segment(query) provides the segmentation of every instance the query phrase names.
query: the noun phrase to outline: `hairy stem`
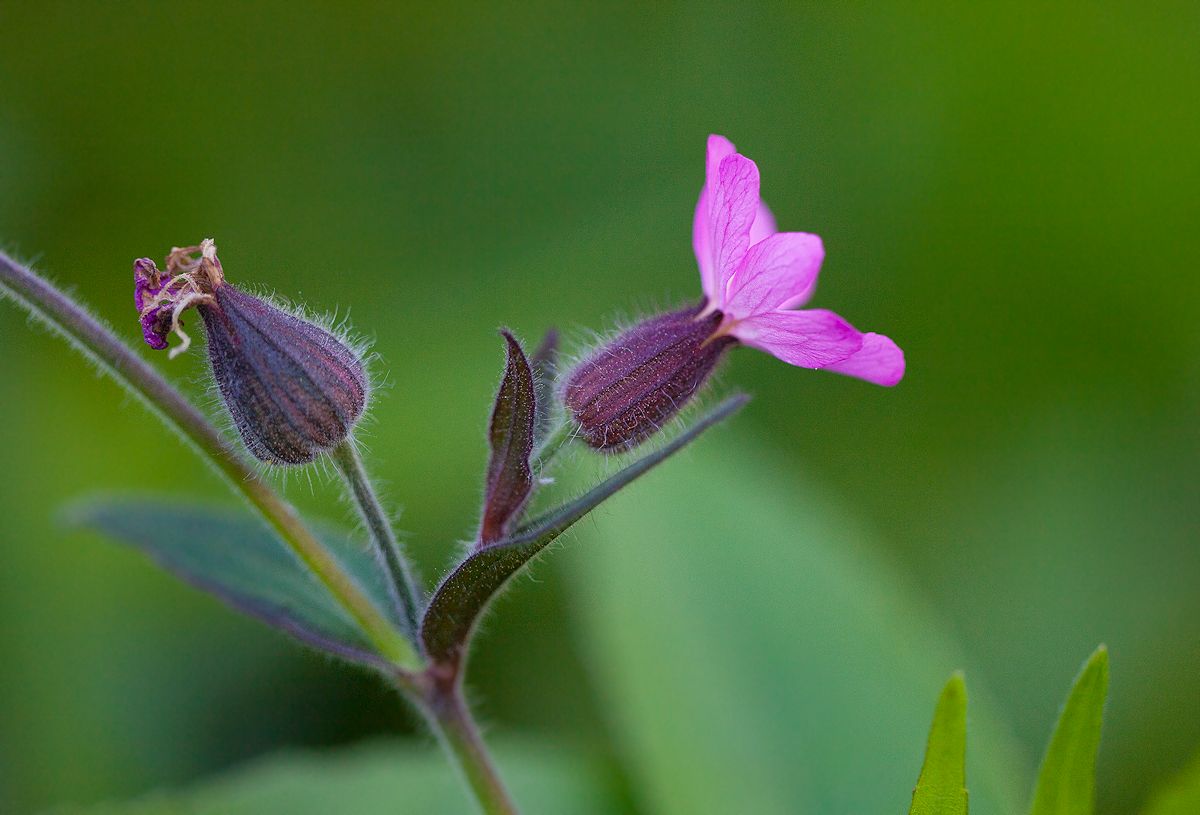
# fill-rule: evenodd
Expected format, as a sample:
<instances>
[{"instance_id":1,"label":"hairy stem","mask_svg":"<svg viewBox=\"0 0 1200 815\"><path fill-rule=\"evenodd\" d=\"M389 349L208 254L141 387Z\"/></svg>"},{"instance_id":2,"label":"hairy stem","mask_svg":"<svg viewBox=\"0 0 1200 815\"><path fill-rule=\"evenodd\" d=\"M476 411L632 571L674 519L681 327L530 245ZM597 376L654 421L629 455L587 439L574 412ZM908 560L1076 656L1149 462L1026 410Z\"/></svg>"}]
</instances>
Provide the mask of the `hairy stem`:
<instances>
[{"instance_id":1,"label":"hairy stem","mask_svg":"<svg viewBox=\"0 0 1200 815\"><path fill-rule=\"evenodd\" d=\"M456 673L443 676L435 665L424 673L401 678L401 688L414 698L453 763L457 767L484 815L519 815L519 810L507 790L463 696L461 684Z\"/></svg>"},{"instance_id":2,"label":"hairy stem","mask_svg":"<svg viewBox=\"0 0 1200 815\"><path fill-rule=\"evenodd\" d=\"M385 513L364 467L357 449L353 442L347 438L331 452L331 458L342 476L368 530L378 555L390 575L389 584L395 600L413 635L418 632L423 599L390 522Z\"/></svg>"},{"instance_id":3,"label":"hairy stem","mask_svg":"<svg viewBox=\"0 0 1200 815\"><path fill-rule=\"evenodd\" d=\"M162 421L176 430L240 492L366 632L383 656L406 669L418 666L420 662L412 644L397 631L312 534L291 507L261 479L245 458L228 442L211 422L160 374L75 301L29 269L0 252L0 288L59 333L146 404Z\"/></svg>"},{"instance_id":4,"label":"hairy stem","mask_svg":"<svg viewBox=\"0 0 1200 815\"><path fill-rule=\"evenodd\" d=\"M562 421L548 437L540 441L531 458L539 473L545 472L557 454L565 448L576 436L578 429L573 421Z\"/></svg>"}]
</instances>

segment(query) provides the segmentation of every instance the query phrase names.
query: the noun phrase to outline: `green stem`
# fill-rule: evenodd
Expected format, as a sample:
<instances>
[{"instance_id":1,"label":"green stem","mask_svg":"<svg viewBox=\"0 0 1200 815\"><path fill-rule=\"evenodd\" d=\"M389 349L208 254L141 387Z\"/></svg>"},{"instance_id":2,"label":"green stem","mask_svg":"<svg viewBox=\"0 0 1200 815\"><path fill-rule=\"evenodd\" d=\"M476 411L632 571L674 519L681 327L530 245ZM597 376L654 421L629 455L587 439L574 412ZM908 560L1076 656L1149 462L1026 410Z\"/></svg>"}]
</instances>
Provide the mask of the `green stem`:
<instances>
[{"instance_id":1,"label":"green stem","mask_svg":"<svg viewBox=\"0 0 1200 815\"><path fill-rule=\"evenodd\" d=\"M369 532L378 555L384 564L391 578L389 582L393 597L414 635L419 631L419 622L423 601L419 589L391 525L376 494L354 443L348 438L330 452L331 458L341 474Z\"/></svg>"},{"instance_id":2,"label":"green stem","mask_svg":"<svg viewBox=\"0 0 1200 815\"><path fill-rule=\"evenodd\" d=\"M240 492L364 630L384 657L405 668L416 668L421 662L412 645L387 619L310 532L292 508L260 478L252 465L231 445L209 420L161 375L76 302L29 269L0 252L0 287L58 332L135 395L169 426L174 428Z\"/></svg>"},{"instance_id":3,"label":"green stem","mask_svg":"<svg viewBox=\"0 0 1200 815\"><path fill-rule=\"evenodd\" d=\"M401 685L419 699L419 705L453 763L458 768L484 815L519 815L519 810L506 788L462 694L461 684L456 677L435 677L436 668L431 668L426 673L412 677L418 683Z\"/></svg>"},{"instance_id":4,"label":"green stem","mask_svg":"<svg viewBox=\"0 0 1200 815\"><path fill-rule=\"evenodd\" d=\"M531 458L540 473L545 472L556 455L567 446L575 436L577 431L576 425L571 421L562 421L553 432L538 445Z\"/></svg>"}]
</instances>

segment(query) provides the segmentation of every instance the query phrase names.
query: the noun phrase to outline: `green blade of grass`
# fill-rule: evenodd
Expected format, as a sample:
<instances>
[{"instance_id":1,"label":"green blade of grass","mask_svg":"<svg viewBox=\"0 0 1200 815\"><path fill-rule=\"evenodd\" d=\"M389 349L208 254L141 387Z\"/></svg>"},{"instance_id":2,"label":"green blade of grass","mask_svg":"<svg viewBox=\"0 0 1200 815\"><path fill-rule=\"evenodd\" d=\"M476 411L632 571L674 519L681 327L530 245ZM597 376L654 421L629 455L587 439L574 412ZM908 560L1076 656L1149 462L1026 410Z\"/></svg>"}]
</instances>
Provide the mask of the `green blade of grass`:
<instances>
[{"instance_id":1,"label":"green blade of grass","mask_svg":"<svg viewBox=\"0 0 1200 815\"><path fill-rule=\"evenodd\" d=\"M964 679L960 671L951 676L939 698L930 730L925 758L916 788L913 793L910 815L968 815L968 800L965 779L966 728L967 697Z\"/></svg>"},{"instance_id":2,"label":"green blade of grass","mask_svg":"<svg viewBox=\"0 0 1200 815\"><path fill-rule=\"evenodd\" d=\"M1082 669L1063 708L1040 769L1030 815L1091 815L1094 807L1095 764L1101 733L1102 719L1108 684L1108 657L1106 647L1100 646L1092 655Z\"/></svg>"}]
</instances>

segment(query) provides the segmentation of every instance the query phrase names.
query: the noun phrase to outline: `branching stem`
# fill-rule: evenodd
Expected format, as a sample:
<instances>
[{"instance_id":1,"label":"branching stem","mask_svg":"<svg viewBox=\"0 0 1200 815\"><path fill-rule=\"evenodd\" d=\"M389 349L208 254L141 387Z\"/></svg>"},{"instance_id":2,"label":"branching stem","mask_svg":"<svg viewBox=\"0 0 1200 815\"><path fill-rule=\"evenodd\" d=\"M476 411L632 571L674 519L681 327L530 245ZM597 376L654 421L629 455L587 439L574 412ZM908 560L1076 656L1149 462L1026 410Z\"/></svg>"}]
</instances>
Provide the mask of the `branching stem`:
<instances>
[{"instance_id":1,"label":"branching stem","mask_svg":"<svg viewBox=\"0 0 1200 815\"><path fill-rule=\"evenodd\" d=\"M140 400L188 443L240 493L363 628L381 654L396 665L397 686L424 714L486 815L518 815L516 805L508 794L463 697L457 669L448 673L437 666L424 666L412 643L396 629L313 535L294 510L258 475L253 465L178 390L73 299L23 265L0 252L0 292L8 294L62 336ZM398 603L416 636L422 600L390 525L354 447L346 442L333 452L333 459L348 486L396 587ZM568 436L562 434L546 452L552 455Z\"/></svg>"},{"instance_id":2,"label":"branching stem","mask_svg":"<svg viewBox=\"0 0 1200 815\"><path fill-rule=\"evenodd\" d=\"M0 252L0 289L12 295L14 299L60 334L147 405L162 421L179 432L253 507L365 631L383 656L402 668L417 668L421 662L412 644L386 618L311 533L291 507L259 477L253 466L229 443L215 426L180 392L78 303L23 265Z\"/></svg>"}]
</instances>

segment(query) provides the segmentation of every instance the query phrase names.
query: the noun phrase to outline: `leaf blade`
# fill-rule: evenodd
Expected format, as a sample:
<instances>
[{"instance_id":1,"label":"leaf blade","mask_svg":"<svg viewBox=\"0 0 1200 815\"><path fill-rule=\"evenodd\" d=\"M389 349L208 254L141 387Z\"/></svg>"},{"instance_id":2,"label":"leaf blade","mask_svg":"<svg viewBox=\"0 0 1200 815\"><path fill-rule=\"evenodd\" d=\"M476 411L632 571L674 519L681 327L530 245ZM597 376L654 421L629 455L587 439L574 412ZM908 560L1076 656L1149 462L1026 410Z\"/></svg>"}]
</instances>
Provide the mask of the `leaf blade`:
<instances>
[{"instance_id":1,"label":"leaf blade","mask_svg":"<svg viewBox=\"0 0 1200 815\"><path fill-rule=\"evenodd\" d=\"M397 812L446 813L475 811L454 768L439 751L428 745L399 740L364 743L334 750L302 750L294 748L252 760L176 790L159 790L132 801L55 809L56 815L324 815L347 812L356 815L390 815ZM541 745L520 741L499 741L494 751L516 798L532 812L566 812L593 815L620 811L604 767L587 755L561 745Z\"/></svg>"},{"instance_id":2,"label":"leaf blade","mask_svg":"<svg viewBox=\"0 0 1200 815\"><path fill-rule=\"evenodd\" d=\"M626 467L577 499L562 506L525 525L507 539L475 550L445 577L433 594L422 621L421 635L427 656L436 662L455 664L461 659L474 628L486 607L507 581L544 548L572 525L613 494L693 441L706 430L732 416L749 400L748 396L736 395L726 399L667 444Z\"/></svg>"},{"instance_id":3,"label":"leaf blade","mask_svg":"<svg viewBox=\"0 0 1200 815\"><path fill-rule=\"evenodd\" d=\"M608 701L613 739L625 757L631 793L643 811L674 815L710 812L774 815L895 812L919 765L917 745L930 730L929 687L940 687L964 655L916 582L886 554L888 546L815 480L791 472L778 451L741 426L697 446L669 478L652 479L592 523L578 525L580 539L605 546L604 557L571 558L572 611L581 622L581 653ZM985 680L972 686L971 811L1008 814L1027 808L1029 769L1019 745L990 702Z\"/></svg>"},{"instance_id":4,"label":"leaf blade","mask_svg":"<svg viewBox=\"0 0 1200 815\"><path fill-rule=\"evenodd\" d=\"M1040 768L1030 815L1091 815L1094 808L1095 762L1100 740L1103 714L1108 682L1108 651L1102 644L1089 658L1075 680L1069 696L1063 707Z\"/></svg>"},{"instance_id":5,"label":"leaf blade","mask_svg":"<svg viewBox=\"0 0 1200 815\"><path fill-rule=\"evenodd\" d=\"M188 584L314 648L352 662L385 669L389 663L378 655L369 637L270 529L246 513L196 505L168 503L160 499L129 497L96 497L77 502L66 511L69 524L90 529L140 551L161 567ZM354 545L345 533L326 525L314 531L370 598L399 627L387 597L385 580L367 549Z\"/></svg>"},{"instance_id":6,"label":"leaf blade","mask_svg":"<svg viewBox=\"0 0 1200 815\"><path fill-rule=\"evenodd\" d=\"M965 779L966 729L967 697L965 683L961 673L955 673L946 684L938 700L928 740L925 758L916 788L913 793L910 815L968 815L968 798Z\"/></svg>"},{"instance_id":7,"label":"leaf blade","mask_svg":"<svg viewBox=\"0 0 1200 815\"><path fill-rule=\"evenodd\" d=\"M484 545L499 540L505 536L513 519L517 517L531 495L533 478L530 460L533 450L537 409L534 375L520 344L510 332L502 330L507 346L507 359L505 372L496 396L489 426L490 454L486 477L485 500L479 535L479 544Z\"/></svg>"}]
</instances>

